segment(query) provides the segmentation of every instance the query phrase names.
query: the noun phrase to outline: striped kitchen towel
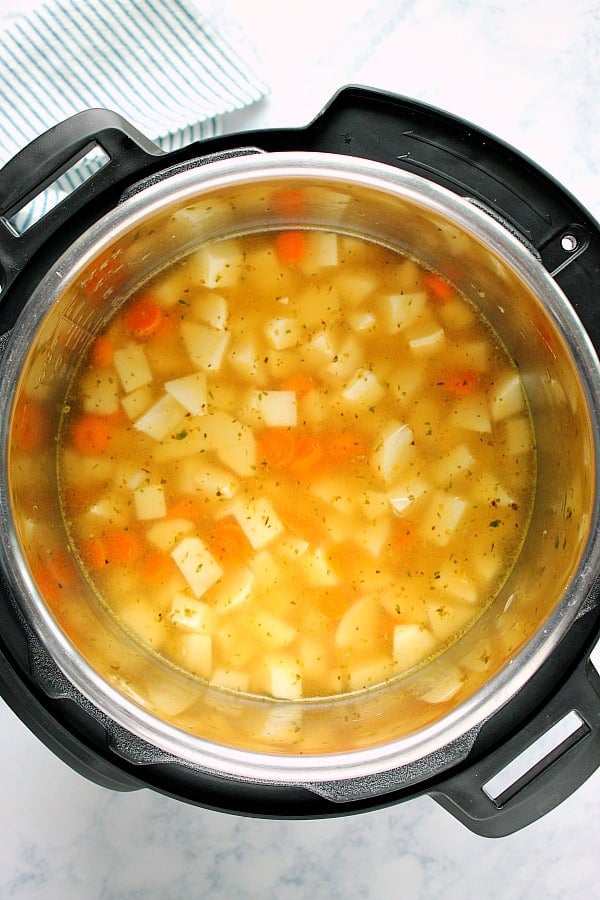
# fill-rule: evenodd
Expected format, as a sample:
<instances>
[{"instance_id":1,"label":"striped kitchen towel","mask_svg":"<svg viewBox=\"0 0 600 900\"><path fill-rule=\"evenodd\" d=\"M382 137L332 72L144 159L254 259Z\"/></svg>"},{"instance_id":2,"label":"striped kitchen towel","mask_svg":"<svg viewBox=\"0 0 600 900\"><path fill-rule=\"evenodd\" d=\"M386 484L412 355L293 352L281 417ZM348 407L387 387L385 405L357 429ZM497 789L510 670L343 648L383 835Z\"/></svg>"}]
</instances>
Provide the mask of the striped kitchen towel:
<instances>
[{"instance_id":1,"label":"striped kitchen towel","mask_svg":"<svg viewBox=\"0 0 600 900\"><path fill-rule=\"evenodd\" d=\"M268 93L268 88L202 15L191 0L52 0L0 33L0 166L42 132L79 111L94 107L104 107L118 112L163 149L170 150L222 131L222 115L256 102ZM70 173L70 180L87 177L90 171ZM95 162L87 160L86 166L93 169Z\"/></svg>"}]
</instances>

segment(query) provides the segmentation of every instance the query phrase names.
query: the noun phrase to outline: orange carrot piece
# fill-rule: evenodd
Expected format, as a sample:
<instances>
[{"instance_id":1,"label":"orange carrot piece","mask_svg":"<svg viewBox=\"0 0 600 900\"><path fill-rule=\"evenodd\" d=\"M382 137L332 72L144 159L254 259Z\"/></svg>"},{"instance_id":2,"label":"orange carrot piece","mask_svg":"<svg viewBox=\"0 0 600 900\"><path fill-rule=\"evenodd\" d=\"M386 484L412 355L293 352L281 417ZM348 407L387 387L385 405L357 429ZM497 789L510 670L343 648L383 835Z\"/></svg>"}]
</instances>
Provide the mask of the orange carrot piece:
<instances>
[{"instance_id":1,"label":"orange carrot piece","mask_svg":"<svg viewBox=\"0 0 600 900\"><path fill-rule=\"evenodd\" d=\"M440 276L434 273L428 273L425 279L426 286L433 298L443 302L450 300L455 294L455 289L450 283Z\"/></svg>"},{"instance_id":2,"label":"orange carrot piece","mask_svg":"<svg viewBox=\"0 0 600 900\"><path fill-rule=\"evenodd\" d=\"M291 428L275 427L264 430L257 438L257 452L258 460L269 468L285 468L289 466L295 457L296 451L297 435L295 430Z\"/></svg>"},{"instance_id":3,"label":"orange carrot piece","mask_svg":"<svg viewBox=\"0 0 600 900\"><path fill-rule=\"evenodd\" d=\"M304 194L300 189L290 188L282 188L273 192L271 196L271 203L275 211L284 215L297 215L303 211L304 207Z\"/></svg>"},{"instance_id":4,"label":"orange carrot piece","mask_svg":"<svg viewBox=\"0 0 600 900\"><path fill-rule=\"evenodd\" d=\"M348 430L329 433L325 439L325 451L328 457L337 462L341 462L359 458L366 455L366 448L364 440L361 435L356 432Z\"/></svg>"},{"instance_id":5,"label":"orange carrot piece","mask_svg":"<svg viewBox=\"0 0 600 900\"><path fill-rule=\"evenodd\" d=\"M13 437L16 448L25 453L32 453L42 448L49 438L49 427L45 411L41 404L35 401L26 400L19 404L15 413Z\"/></svg>"},{"instance_id":6,"label":"orange carrot piece","mask_svg":"<svg viewBox=\"0 0 600 900\"><path fill-rule=\"evenodd\" d=\"M81 454L93 456L101 453L107 448L112 436L112 430L106 418L90 414L83 414L72 423L71 430L71 439L76 450Z\"/></svg>"},{"instance_id":7,"label":"orange carrot piece","mask_svg":"<svg viewBox=\"0 0 600 900\"><path fill-rule=\"evenodd\" d=\"M280 383L280 390L291 391L295 392L297 396L303 396L315 387L315 380L310 376L302 374L297 374L289 377Z\"/></svg>"},{"instance_id":8,"label":"orange carrot piece","mask_svg":"<svg viewBox=\"0 0 600 900\"><path fill-rule=\"evenodd\" d=\"M319 610L327 619L334 620L340 619L341 617L351 604L354 598L351 592L346 589L339 587L333 587L325 589L316 596L316 604Z\"/></svg>"},{"instance_id":9,"label":"orange carrot piece","mask_svg":"<svg viewBox=\"0 0 600 900\"><path fill-rule=\"evenodd\" d=\"M446 389L452 393L460 395L466 395L473 392L477 387L479 383L479 375L473 370L464 370L453 373L444 379L443 384Z\"/></svg>"},{"instance_id":10,"label":"orange carrot piece","mask_svg":"<svg viewBox=\"0 0 600 900\"><path fill-rule=\"evenodd\" d=\"M139 538L134 534L125 530L115 530L106 535L105 542L106 551L109 562L116 565L124 565L134 562L140 557L141 551L141 546Z\"/></svg>"},{"instance_id":11,"label":"orange carrot piece","mask_svg":"<svg viewBox=\"0 0 600 900\"><path fill-rule=\"evenodd\" d=\"M291 266L301 261L305 255L307 246L305 232L290 230L277 233L274 242L275 251L279 261L282 265Z\"/></svg>"},{"instance_id":12,"label":"orange carrot piece","mask_svg":"<svg viewBox=\"0 0 600 900\"><path fill-rule=\"evenodd\" d=\"M139 339L143 340L148 338L155 334L161 325L164 315L162 310L151 298L143 296L136 300L125 312L123 319L126 328L132 332Z\"/></svg>"},{"instance_id":13,"label":"orange carrot piece","mask_svg":"<svg viewBox=\"0 0 600 900\"><path fill-rule=\"evenodd\" d=\"M251 549L247 538L234 516L228 515L217 521L208 540L209 549L221 560L237 560L247 558Z\"/></svg>"},{"instance_id":14,"label":"orange carrot piece","mask_svg":"<svg viewBox=\"0 0 600 900\"><path fill-rule=\"evenodd\" d=\"M402 518L394 525L390 542L391 549L396 553L405 554L411 550L416 543L417 533L415 523L411 520Z\"/></svg>"},{"instance_id":15,"label":"orange carrot piece","mask_svg":"<svg viewBox=\"0 0 600 900\"><path fill-rule=\"evenodd\" d=\"M81 542L80 548L82 560L87 567L93 570L98 571L102 569L109 561L105 543L102 539L90 537Z\"/></svg>"},{"instance_id":16,"label":"orange carrot piece","mask_svg":"<svg viewBox=\"0 0 600 900\"><path fill-rule=\"evenodd\" d=\"M174 563L170 556L157 551L148 554L141 560L141 571L144 578L155 584L165 583L174 572Z\"/></svg>"},{"instance_id":17,"label":"orange carrot piece","mask_svg":"<svg viewBox=\"0 0 600 900\"><path fill-rule=\"evenodd\" d=\"M317 436L308 434L302 434L297 437L294 457L289 466L291 472L295 475L309 477L315 474L323 462L324 458L324 451L323 446L320 440Z\"/></svg>"},{"instance_id":18,"label":"orange carrot piece","mask_svg":"<svg viewBox=\"0 0 600 900\"><path fill-rule=\"evenodd\" d=\"M107 368L112 365L113 357L113 346L111 341L107 335L99 335L92 346L91 357L93 364L101 368Z\"/></svg>"}]
</instances>

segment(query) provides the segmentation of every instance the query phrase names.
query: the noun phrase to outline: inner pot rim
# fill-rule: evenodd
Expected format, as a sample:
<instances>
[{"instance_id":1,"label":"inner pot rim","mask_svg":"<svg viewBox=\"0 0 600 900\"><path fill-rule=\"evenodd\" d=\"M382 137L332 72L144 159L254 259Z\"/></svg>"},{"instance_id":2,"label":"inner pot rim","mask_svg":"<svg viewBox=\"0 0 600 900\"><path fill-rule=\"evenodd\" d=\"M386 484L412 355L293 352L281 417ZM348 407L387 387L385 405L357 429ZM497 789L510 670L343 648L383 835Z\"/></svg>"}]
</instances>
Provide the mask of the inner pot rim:
<instances>
[{"instance_id":1,"label":"inner pot rim","mask_svg":"<svg viewBox=\"0 0 600 900\"><path fill-rule=\"evenodd\" d=\"M327 754L283 754L233 748L185 733L127 699L94 671L65 636L19 561L19 542L11 516L4 517L0 529L0 552L3 565L17 586L21 608L38 639L68 680L94 705L122 727L156 747L199 766L231 776L273 782L332 781L378 773L423 759L470 734L465 756L483 722L504 706L543 664L581 613L594 581L600 545L597 523L599 502L596 490L589 534L576 572L555 611L508 664L458 707L432 724L407 736L364 749ZM83 269L119 236L167 206L180 204L204 191L288 178L319 178L331 186L353 183L398 197L439 215L494 251L540 300L567 342L586 397L596 448L599 440L600 381L597 355L576 314L561 289L523 243L489 215L463 198L418 176L376 162L331 154L288 152L246 156L180 172L127 199L76 240L33 291L10 336L0 367L0 405L9 410L23 358L46 312ZM0 427L0 501L8 512L8 422L5 416ZM597 452L594 461L595 485L599 480Z\"/></svg>"}]
</instances>

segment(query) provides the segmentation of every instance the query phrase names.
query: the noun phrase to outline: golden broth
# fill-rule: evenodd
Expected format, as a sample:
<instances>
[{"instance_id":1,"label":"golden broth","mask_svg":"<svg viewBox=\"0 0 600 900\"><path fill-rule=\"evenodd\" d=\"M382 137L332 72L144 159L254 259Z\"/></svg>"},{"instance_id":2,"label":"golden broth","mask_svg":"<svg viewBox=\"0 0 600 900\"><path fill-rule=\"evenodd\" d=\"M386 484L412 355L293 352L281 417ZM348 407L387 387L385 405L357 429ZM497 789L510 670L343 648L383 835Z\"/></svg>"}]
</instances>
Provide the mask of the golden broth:
<instances>
[{"instance_id":1,"label":"golden broth","mask_svg":"<svg viewBox=\"0 0 600 900\"><path fill-rule=\"evenodd\" d=\"M317 230L255 234L208 245L174 264L131 295L95 341L71 388L62 420L59 465L63 511L75 555L104 603L131 634L175 666L217 686L253 694L294 700L357 691L413 669L451 644L492 603L524 541L535 488L535 457L530 416L518 372L497 336L470 302L447 281L398 252L355 237Z\"/></svg>"}]
</instances>

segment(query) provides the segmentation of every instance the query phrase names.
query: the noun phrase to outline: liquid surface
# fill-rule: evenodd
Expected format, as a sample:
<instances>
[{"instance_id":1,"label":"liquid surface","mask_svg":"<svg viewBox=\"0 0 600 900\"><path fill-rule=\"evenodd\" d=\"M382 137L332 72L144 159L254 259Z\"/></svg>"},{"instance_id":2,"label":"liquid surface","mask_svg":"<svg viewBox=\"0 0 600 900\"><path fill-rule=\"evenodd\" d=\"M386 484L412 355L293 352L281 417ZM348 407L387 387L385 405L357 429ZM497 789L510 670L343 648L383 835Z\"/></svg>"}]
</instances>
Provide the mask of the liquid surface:
<instances>
[{"instance_id":1,"label":"liquid surface","mask_svg":"<svg viewBox=\"0 0 600 900\"><path fill-rule=\"evenodd\" d=\"M131 297L98 337L72 386L62 423L59 464L63 511L75 553L102 600L131 634L177 667L223 688L285 699L303 699L359 690L414 668L452 642L491 602L517 555L527 527L535 479L532 428L519 375L503 346L471 303L442 278L395 252L353 237L317 231L251 235L200 249L162 273Z\"/></svg>"}]
</instances>

